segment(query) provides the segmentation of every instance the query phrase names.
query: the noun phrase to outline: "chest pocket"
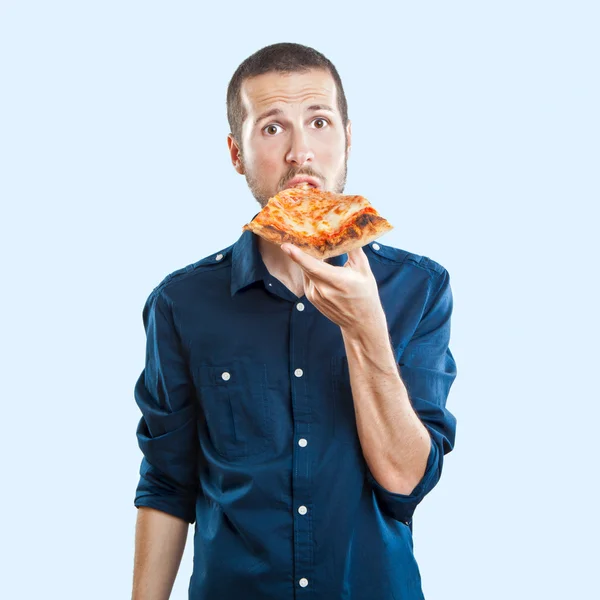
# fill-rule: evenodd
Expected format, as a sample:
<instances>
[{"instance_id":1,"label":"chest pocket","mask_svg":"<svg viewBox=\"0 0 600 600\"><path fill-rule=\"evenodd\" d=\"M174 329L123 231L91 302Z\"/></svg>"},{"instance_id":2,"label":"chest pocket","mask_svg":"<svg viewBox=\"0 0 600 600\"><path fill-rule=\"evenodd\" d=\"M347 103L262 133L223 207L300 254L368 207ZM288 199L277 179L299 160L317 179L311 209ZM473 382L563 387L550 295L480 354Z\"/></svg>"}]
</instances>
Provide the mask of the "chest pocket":
<instances>
[{"instance_id":1,"label":"chest pocket","mask_svg":"<svg viewBox=\"0 0 600 600\"><path fill-rule=\"evenodd\" d=\"M340 441L355 444L359 442L355 411L349 372L348 362L346 356L334 356L331 360L331 385L333 415L333 437Z\"/></svg>"},{"instance_id":2,"label":"chest pocket","mask_svg":"<svg viewBox=\"0 0 600 600\"><path fill-rule=\"evenodd\" d=\"M216 452L226 459L232 460L263 456L272 446L272 430L267 393L267 378L266 365L245 363L237 361L218 366L212 365L199 365L198 372L199 394L210 438Z\"/></svg>"}]
</instances>

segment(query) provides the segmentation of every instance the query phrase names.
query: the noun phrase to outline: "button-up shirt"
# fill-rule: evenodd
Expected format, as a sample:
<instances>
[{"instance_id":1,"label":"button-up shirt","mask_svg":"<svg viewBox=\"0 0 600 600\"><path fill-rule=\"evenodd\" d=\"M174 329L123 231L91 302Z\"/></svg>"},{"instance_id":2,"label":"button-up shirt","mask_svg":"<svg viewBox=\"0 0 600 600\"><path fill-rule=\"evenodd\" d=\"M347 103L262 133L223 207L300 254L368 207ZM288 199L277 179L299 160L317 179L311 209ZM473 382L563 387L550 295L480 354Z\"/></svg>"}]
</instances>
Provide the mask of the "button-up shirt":
<instances>
[{"instance_id":1,"label":"button-up shirt","mask_svg":"<svg viewBox=\"0 0 600 600\"><path fill-rule=\"evenodd\" d=\"M146 337L146 363L133 392L142 415L135 435L143 454L134 505L152 507L194 524L194 562L189 587L189 600L294 600L304 598L314 600L422 600L421 574L413 553L413 512L439 480L444 457L454 446L456 420L445 404L457 371L449 346L452 294L447 270L432 259L376 242L363 247L376 279L389 330L390 344L413 407L432 438L425 474L410 494L395 493L382 486L371 473L361 452L345 347L340 329L304 297L298 297L266 270L254 233L245 231L233 245L169 274L151 292L142 311ZM344 266L346 254L325 261L334 266Z\"/></svg>"}]
</instances>

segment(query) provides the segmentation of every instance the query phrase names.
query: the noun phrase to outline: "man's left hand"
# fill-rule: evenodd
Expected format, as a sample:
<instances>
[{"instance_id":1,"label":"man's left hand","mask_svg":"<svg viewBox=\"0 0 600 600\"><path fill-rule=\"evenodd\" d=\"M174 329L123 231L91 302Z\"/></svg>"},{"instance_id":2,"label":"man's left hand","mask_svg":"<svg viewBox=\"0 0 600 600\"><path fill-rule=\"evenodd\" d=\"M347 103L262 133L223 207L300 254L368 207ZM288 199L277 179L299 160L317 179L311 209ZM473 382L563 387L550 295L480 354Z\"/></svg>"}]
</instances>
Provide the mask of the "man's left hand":
<instances>
[{"instance_id":1,"label":"man's left hand","mask_svg":"<svg viewBox=\"0 0 600 600\"><path fill-rule=\"evenodd\" d=\"M348 259L343 267L332 266L307 254L292 244L284 243L281 247L302 269L305 296L320 312L347 332L363 330L374 323L385 322L385 315L382 307L377 284L367 257L361 247L348 252Z\"/></svg>"}]
</instances>

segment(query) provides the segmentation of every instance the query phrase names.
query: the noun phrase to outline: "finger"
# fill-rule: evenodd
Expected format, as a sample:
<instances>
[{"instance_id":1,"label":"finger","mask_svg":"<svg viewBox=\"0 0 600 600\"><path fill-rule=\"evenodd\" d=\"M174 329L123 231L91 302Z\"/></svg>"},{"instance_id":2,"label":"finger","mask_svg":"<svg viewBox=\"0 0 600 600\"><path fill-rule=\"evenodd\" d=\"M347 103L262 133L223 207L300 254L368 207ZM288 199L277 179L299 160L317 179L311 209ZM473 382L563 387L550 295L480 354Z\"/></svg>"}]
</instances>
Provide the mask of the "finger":
<instances>
[{"instance_id":1,"label":"finger","mask_svg":"<svg viewBox=\"0 0 600 600\"><path fill-rule=\"evenodd\" d=\"M348 252L348 260L346 266L349 262L351 266L355 266L361 269L369 268L369 264L368 259L362 247L358 247L353 249Z\"/></svg>"},{"instance_id":2,"label":"finger","mask_svg":"<svg viewBox=\"0 0 600 600\"><path fill-rule=\"evenodd\" d=\"M309 288L311 283L310 278L307 273L308 272L302 271L303 281L304 293L306 294Z\"/></svg>"},{"instance_id":3,"label":"finger","mask_svg":"<svg viewBox=\"0 0 600 600\"><path fill-rule=\"evenodd\" d=\"M334 276L335 267L332 266L309 255L290 243L285 243L281 245L281 249L293 259L296 263L300 265L303 270L307 272L310 276L323 279L329 278L333 275Z\"/></svg>"}]
</instances>

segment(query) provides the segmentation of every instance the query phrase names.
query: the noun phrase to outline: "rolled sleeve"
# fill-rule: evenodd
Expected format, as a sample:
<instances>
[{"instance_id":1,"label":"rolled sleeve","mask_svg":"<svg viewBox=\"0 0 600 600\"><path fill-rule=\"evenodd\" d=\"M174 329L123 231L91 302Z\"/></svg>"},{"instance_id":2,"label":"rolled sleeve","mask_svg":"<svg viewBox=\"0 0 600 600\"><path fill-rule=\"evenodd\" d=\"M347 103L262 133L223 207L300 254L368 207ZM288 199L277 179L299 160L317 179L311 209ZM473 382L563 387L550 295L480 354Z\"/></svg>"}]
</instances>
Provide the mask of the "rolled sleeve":
<instances>
[{"instance_id":1,"label":"rolled sleeve","mask_svg":"<svg viewBox=\"0 0 600 600\"><path fill-rule=\"evenodd\" d=\"M424 475L410 494L393 493L379 484L367 468L367 476L380 503L386 512L399 521L409 524L417 506L434 487L440 479L443 465L443 457L454 448L457 418L445 407L450 389L457 375L456 363L449 347L453 301L448 272L444 269L432 282L426 308L414 334L402 353L399 363L400 372L414 410L430 434L431 446Z\"/></svg>"},{"instance_id":2,"label":"rolled sleeve","mask_svg":"<svg viewBox=\"0 0 600 600\"><path fill-rule=\"evenodd\" d=\"M195 506L199 482L197 470L198 445L197 430L196 399L187 364L182 352L181 343L175 325L172 306L160 286L150 294L144 307L143 318L146 335L146 359L145 366L135 385L134 394L136 402L142 413L136 432L138 443L143 455L139 471L140 477L134 500L135 507L147 506L166 512L185 520L190 524L195 522Z\"/></svg>"}]
</instances>

